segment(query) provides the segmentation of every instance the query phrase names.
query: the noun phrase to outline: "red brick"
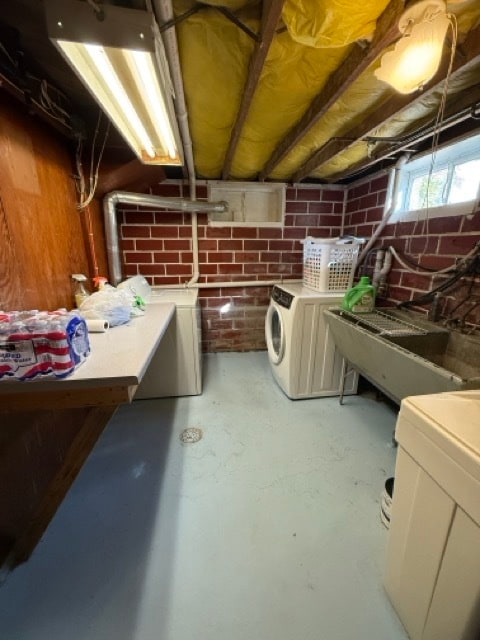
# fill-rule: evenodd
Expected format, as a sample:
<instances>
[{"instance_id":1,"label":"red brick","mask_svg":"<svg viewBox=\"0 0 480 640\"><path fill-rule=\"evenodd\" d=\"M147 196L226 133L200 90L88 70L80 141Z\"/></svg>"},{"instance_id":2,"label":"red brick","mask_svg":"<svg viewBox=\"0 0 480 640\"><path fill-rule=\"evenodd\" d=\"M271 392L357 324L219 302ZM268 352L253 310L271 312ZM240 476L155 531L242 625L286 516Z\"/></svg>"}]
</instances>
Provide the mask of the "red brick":
<instances>
[{"instance_id":1,"label":"red brick","mask_svg":"<svg viewBox=\"0 0 480 640\"><path fill-rule=\"evenodd\" d=\"M282 238L282 229L278 228L259 228L258 231L258 237L261 239L277 239Z\"/></svg>"},{"instance_id":2,"label":"red brick","mask_svg":"<svg viewBox=\"0 0 480 640\"><path fill-rule=\"evenodd\" d=\"M426 253L436 253L438 245L438 237L414 237L410 239L408 244L409 252L413 254Z\"/></svg>"},{"instance_id":3,"label":"red brick","mask_svg":"<svg viewBox=\"0 0 480 640\"><path fill-rule=\"evenodd\" d=\"M297 188L296 199L298 201L320 201L322 194L321 188Z\"/></svg>"},{"instance_id":4,"label":"red brick","mask_svg":"<svg viewBox=\"0 0 480 640\"><path fill-rule=\"evenodd\" d=\"M191 238L192 236L192 231L190 226L183 226L178 228L178 233L179 237L186 238ZM204 229L199 227L198 232L198 238L202 238L204 234Z\"/></svg>"},{"instance_id":5,"label":"red brick","mask_svg":"<svg viewBox=\"0 0 480 640\"><path fill-rule=\"evenodd\" d=\"M282 254L282 262L286 264L289 263L295 263L303 261L303 253L294 252L290 253L284 252Z\"/></svg>"},{"instance_id":6,"label":"red brick","mask_svg":"<svg viewBox=\"0 0 480 640\"><path fill-rule=\"evenodd\" d=\"M243 271L243 265L240 263L221 263L217 265L217 273L222 274L241 274Z\"/></svg>"},{"instance_id":7,"label":"red brick","mask_svg":"<svg viewBox=\"0 0 480 640\"><path fill-rule=\"evenodd\" d=\"M165 274L165 265L156 263L158 264L144 265L142 265L141 270L142 274L145 275L160 276Z\"/></svg>"},{"instance_id":8,"label":"red brick","mask_svg":"<svg viewBox=\"0 0 480 640\"><path fill-rule=\"evenodd\" d=\"M236 252L235 255L235 263L257 262L259 261L259 253L257 252Z\"/></svg>"},{"instance_id":9,"label":"red brick","mask_svg":"<svg viewBox=\"0 0 480 640\"><path fill-rule=\"evenodd\" d=\"M476 212L475 214L466 216L463 217L462 232L471 232L480 231L480 212Z\"/></svg>"},{"instance_id":10,"label":"red brick","mask_svg":"<svg viewBox=\"0 0 480 640\"><path fill-rule=\"evenodd\" d=\"M167 276L168 275L192 275L192 268L190 265L174 264L169 264L165 266Z\"/></svg>"},{"instance_id":11,"label":"red brick","mask_svg":"<svg viewBox=\"0 0 480 640\"><path fill-rule=\"evenodd\" d=\"M206 275L210 275L217 274L218 272L218 265L216 264L210 264L202 263L201 269L200 270L202 274Z\"/></svg>"},{"instance_id":12,"label":"red brick","mask_svg":"<svg viewBox=\"0 0 480 640\"><path fill-rule=\"evenodd\" d=\"M294 201L287 201L285 207L285 212L288 213L307 213L308 209L308 203L304 202Z\"/></svg>"},{"instance_id":13,"label":"red brick","mask_svg":"<svg viewBox=\"0 0 480 640\"><path fill-rule=\"evenodd\" d=\"M180 258L182 263L192 263L193 261L193 252L187 251L188 252L183 252L180 254Z\"/></svg>"},{"instance_id":14,"label":"red brick","mask_svg":"<svg viewBox=\"0 0 480 640\"><path fill-rule=\"evenodd\" d=\"M377 206L377 198L376 194L370 194L360 198L359 206L363 209L370 209Z\"/></svg>"},{"instance_id":15,"label":"red brick","mask_svg":"<svg viewBox=\"0 0 480 640\"><path fill-rule=\"evenodd\" d=\"M269 250L274 251L286 251L290 250L291 251L293 247L293 242L289 240L270 240L269 243Z\"/></svg>"},{"instance_id":16,"label":"red brick","mask_svg":"<svg viewBox=\"0 0 480 640\"><path fill-rule=\"evenodd\" d=\"M124 256L127 263L151 263L153 260L152 253L146 252L125 252Z\"/></svg>"},{"instance_id":17,"label":"red brick","mask_svg":"<svg viewBox=\"0 0 480 640\"><path fill-rule=\"evenodd\" d=\"M244 273L246 274L250 273L251 274L266 274L267 272L267 264L265 263L259 263L261 262L257 263L245 264L243 268Z\"/></svg>"},{"instance_id":18,"label":"red brick","mask_svg":"<svg viewBox=\"0 0 480 640\"><path fill-rule=\"evenodd\" d=\"M343 214L344 210L344 203L342 202L335 202L337 203L333 203L333 213L338 214Z\"/></svg>"},{"instance_id":19,"label":"red brick","mask_svg":"<svg viewBox=\"0 0 480 640\"><path fill-rule=\"evenodd\" d=\"M146 238L150 237L150 226L146 225L122 225L121 229L121 233L123 238L135 238L139 237Z\"/></svg>"},{"instance_id":20,"label":"red brick","mask_svg":"<svg viewBox=\"0 0 480 640\"><path fill-rule=\"evenodd\" d=\"M243 249L246 251L258 251L267 250L269 245L268 240L252 240L244 240L243 245L244 243Z\"/></svg>"},{"instance_id":21,"label":"red brick","mask_svg":"<svg viewBox=\"0 0 480 640\"><path fill-rule=\"evenodd\" d=\"M179 228L176 226L162 226L156 225L151 227L151 238L177 238L179 235Z\"/></svg>"},{"instance_id":22,"label":"red brick","mask_svg":"<svg viewBox=\"0 0 480 640\"><path fill-rule=\"evenodd\" d=\"M165 225L180 225L184 224L184 216L183 212L157 211L155 214L155 220L156 224Z\"/></svg>"},{"instance_id":23,"label":"red brick","mask_svg":"<svg viewBox=\"0 0 480 640\"><path fill-rule=\"evenodd\" d=\"M353 199L358 198L369 193L369 189L370 187L369 182L366 182L361 185L353 187L354 188L349 189L348 193L348 197L349 199Z\"/></svg>"},{"instance_id":24,"label":"red brick","mask_svg":"<svg viewBox=\"0 0 480 640\"><path fill-rule=\"evenodd\" d=\"M165 250L189 250L191 245L190 241L185 239L179 240L171 240L167 239L163 241Z\"/></svg>"},{"instance_id":25,"label":"red brick","mask_svg":"<svg viewBox=\"0 0 480 640\"><path fill-rule=\"evenodd\" d=\"M223 251L228 251L243 250L243 240L239 239L236 240L229 239L225 240L218 240L218 250Z\"/></svg>"},{"instance_id":26,"label":"red brick","mask_svg":"<svg viewBox=\"0 0 480 640\"><path fill-rule=\"evenodd\" d=\"M358 211L354 213L353 213L350 218L349 224L354 225L363 224L366 220L366 212L362 211Z\"/></svg>"},{"instance_id":27,"label":"red brick","mask_svg":"<svg viewBox=\"0 0 480 640\"><path fill-rule=\"evenodd\" d=\"M448 254L462 256L466 254L473 249L477 238L467 235L459 236L461 235L449 237L444 236L440 238L439 254Z\"/></svg>"},{"instance_id":28,"label":"red brick","mask_svg":"<svg viewBox=\"0 0 480 640\"><path fill-rule=\"evenodd\" d=\"M425 226L430 234L435 234L456 233L460 231L461 224L462 220L462 216L454 216L450 217L446 217L432 218L428 220L428 225Z\"/></svg>"},{"instance_id":29,"label":"red brick","mask_svg":"<svg viewBox=\"0 0 480 640\"><path fill-rule=\"evenodd\" d=\"M307 233L307 228L305 227L295 227L293 228L286 228L283 235L285 240L286 239L303 239L306 237Z\"/></svg>"},{"instance_id":30,"label":"red brick","mask_svg":"<svg viewBox=\"0 0 480 640\"><path fill-rule=\"evenodd\" d=\"M230 238L232 234L231 233L231 227L207 227L206 232L206 238Z\"/></svg>"},{"instance_id":31,"label":"red brick","mask_svg":"<svg viewBox=\"0 0 480 640\"><path fill-rule=\"evenodd\" d=\"M279 252L262 252L260 256L260 260L263 262L268 262L266 263L275 262L279 262L281 258L281 253Z\"/></svg>"},{"instance_id":32,"label":"red brick","mask_svg":"<svg viewBox=\"0 0 480 640\"><path fill-rule=\"evenodd\" d=\"M154 220L154 216L153 212L126 212L124 215L124 220L125 224L153 224Z\"/></svg>"},{"instance_id":33,"label":"red brick","mask_svg":"<svg viewBox=\"0 0 480 640\"><path fill-rule=\"evenodd\" d=\"M166 252L164 251L160 253L154 253L154 261L160 263L178 263L180 260L180 254L177 252Z\"/></svg>"},{"instance_id":34,"label":"red brick","mask_svg":"<svg viewBox=\"0 0 480 640\"><path fill-rule=\"evenodd\" d=\"M365 221L368 222L378 222L382 220L383 216L383 208L381 207L374 207L365 213Z\"/></svg>"},{"instance_id":35,"label":"red brick","mask_svg":"<svg viewBox=\"0 0 480 640\"><path fill-rule=\"evenodd\" d=\"M304 215L294 215L294 226L297 227L317 226L318 222L319 216L314 214L308 214Z\"/></svg>"},{"instance_id":36,"label":"red brick","mask_svg":"<svg viewBox=\"0 0 480 640\"><path fill-rule=\"evenodd\" d=\"M387 173L383 175L378 177L372 180L369 184L369 190L371 193L386 190L388 186L388 180L389 178Z\"/></svg>"},{"instance_id":37,"label":"red brick","mask_svg":"<svg viewBox=\"0 0 480 640\"><path fill-rule=\"evenodd\" d=\"M204 251L216 251L218 248L218 240L214 239L200 239L198 242L198 246L199 250Z\"/></svg>"},{"instance_id":38,"label":"red brick","mask_svg":"<svg viewBox=\"0 0 480 640\"><path fill-rule=\"evenodd\" d=\"M134 250L135 248L135 243L133 239L129 239L129 240L122 239L120 243L122 251Z\"/></svg>"},{"instance_id":39,"label":"red brick","mask_svg":"<svg viewBox=\"0 0 480 640\"><path fill-rule=\"evenodd\" d=\"M159 251L163 250L163 240L150 239L148 240L136 240L136 249L140 251L155 251L155 250Z\"/></svg>"},{"instance_id":40,"label":"red brick","mask_svg":"<svg viewBox=\"0 0 480 640\"><path fill-rule=\"evenodd\" d=\"M256 238L258 229L255 227L234 227L232 230L232 238Z\"/></svg>"},{"instance_id":41,"label":"red brick","mask_svg":"<svg viewBox=\"0 0 480 640\"><path fill-rule=\"evenodd\" d=\"M333 202L344 202L346 190L342 189L341 190L337 189L324 189L322 195L322 201Z\"/></svg>"},{"instance_id":42,"label":"red brick","mask_svg":"<svg viewBox=\"0 0 480 640\"><path fill-rule=\"evenodd\" d=\"M217 263L224 263L233 261L233 252L209 252L207 256L207 262L212 263L212 262Z\"/></svg>"},{"instance_id":43,"label":"red brick","mask_svg":"<svg viewBox=\"0 0 480 640\"><path fill-rule=\"evenodd\" d=\"M128 265L124 265L124 276L129 277L133 276L138 274L138 269L137 265L130 265L126 264Z\"/></svg>"},{"instance_id":44,"label":"red brick","mask_svg":"<svg viewBox=\"0 0 480 640\"><path fill-rule=\"evenodd\" d=\"M323 214L327 214L332 213L333 209L334 203L330 202L310 202L308 208L309 213L313 214L317 213Z\"/></svg>"}]
</instances>

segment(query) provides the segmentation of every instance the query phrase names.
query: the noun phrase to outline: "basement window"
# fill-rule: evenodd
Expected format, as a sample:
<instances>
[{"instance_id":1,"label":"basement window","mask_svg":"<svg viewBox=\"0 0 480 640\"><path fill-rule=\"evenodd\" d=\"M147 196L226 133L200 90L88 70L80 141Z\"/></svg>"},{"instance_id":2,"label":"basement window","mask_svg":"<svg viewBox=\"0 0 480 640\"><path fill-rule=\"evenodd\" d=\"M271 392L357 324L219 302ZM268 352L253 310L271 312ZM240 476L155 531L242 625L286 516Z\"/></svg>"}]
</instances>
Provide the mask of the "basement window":
<instances>
[{"instance_id":1,"label":"basement window","mask_svg":"<svg viewBox=\"0 0 480 640\"><path fill-rule=\"evenodd\" d=\"M208 198L210 202L223 201L228 202L228 211L224 213L210 212L208 216L210 226L256 226L279 227L283 226L285 209L285 184L255 183L211 181L208 184Z\"/></svg>"},{"instance_id":2,"label":"basement window","mask_svg":"<svg viewBox=\"0 0 480 640\"><path fill-rule=\"evenodd\" d=\"M392 217L392 221L404 221L456 215L468 215L475 211L479 195L480 179L480 134L467 139L463 139L437 151L434 159L432 153L414 159L403 166L396 209Z\"/></svg>"}]
</instances>

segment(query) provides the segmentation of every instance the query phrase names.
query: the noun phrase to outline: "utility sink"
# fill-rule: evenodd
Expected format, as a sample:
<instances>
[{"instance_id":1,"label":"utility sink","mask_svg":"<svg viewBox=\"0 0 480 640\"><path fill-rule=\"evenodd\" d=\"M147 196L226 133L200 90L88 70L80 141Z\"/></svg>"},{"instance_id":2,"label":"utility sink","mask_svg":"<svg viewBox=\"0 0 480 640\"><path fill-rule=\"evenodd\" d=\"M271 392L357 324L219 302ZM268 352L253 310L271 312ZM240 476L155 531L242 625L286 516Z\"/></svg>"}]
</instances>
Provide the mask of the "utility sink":
<instances>
[{"instance_id":1,"label":"utility sink","mask_svg":"<svg viewBox=\"0 0 480 640\"><path fill-rule=\"evenodd\" d=\"M348 363L352 367L393 400L398 403L407 396L480 388L480 341L478 337L443 328L425 319L420 314L389 309L379 309L367 314L355 314L339 308L332 308L323 312L337 348Z\"/></svg>"}]
</instances>

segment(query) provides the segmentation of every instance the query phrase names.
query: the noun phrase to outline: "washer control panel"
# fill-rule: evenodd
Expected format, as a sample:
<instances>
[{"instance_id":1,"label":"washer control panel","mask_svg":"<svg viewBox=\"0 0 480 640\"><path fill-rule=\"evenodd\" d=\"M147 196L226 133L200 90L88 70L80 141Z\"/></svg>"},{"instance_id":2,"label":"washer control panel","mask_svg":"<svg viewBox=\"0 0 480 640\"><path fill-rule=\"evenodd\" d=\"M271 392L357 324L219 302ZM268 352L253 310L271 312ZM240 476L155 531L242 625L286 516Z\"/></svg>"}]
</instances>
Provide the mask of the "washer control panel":
<instances>
[{"instance_id":1,"label":"washer control panel","mask_svg":"<svg viewBox=\"0 0 480 640\"><path fill-rule=\"evenodd\" d=\"M272 300L285 308L290 309L294 296L275 285L272 292Z\"/></svg>"}]
</instances>

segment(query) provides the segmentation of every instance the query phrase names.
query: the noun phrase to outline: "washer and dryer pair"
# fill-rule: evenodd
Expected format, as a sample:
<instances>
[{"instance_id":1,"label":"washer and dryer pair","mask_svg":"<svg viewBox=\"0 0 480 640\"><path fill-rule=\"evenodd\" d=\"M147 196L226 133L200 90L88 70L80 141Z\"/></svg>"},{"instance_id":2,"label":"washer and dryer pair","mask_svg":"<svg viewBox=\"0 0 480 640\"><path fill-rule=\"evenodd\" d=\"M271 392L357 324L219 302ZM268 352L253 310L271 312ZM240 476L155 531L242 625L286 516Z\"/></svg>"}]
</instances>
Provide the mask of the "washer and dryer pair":
<instances>
[{"instance_id":1,"label":"washer and dryer pair","mask_svg":"<svg viewBox=\"0 0 480 640\"><path fill-rule=\"evenodd\" d=\"M323 314L324 309L341 304L344 293L331 293L323 294L298 284L274 286L265 322L265 330L268 353L274 378L288 397L295 399L340 395L341 380L343 373L343 359L336 347ZM358 376L352 373L345 381L344 394L356 394Z\"/></svg>"}]
</instances>

